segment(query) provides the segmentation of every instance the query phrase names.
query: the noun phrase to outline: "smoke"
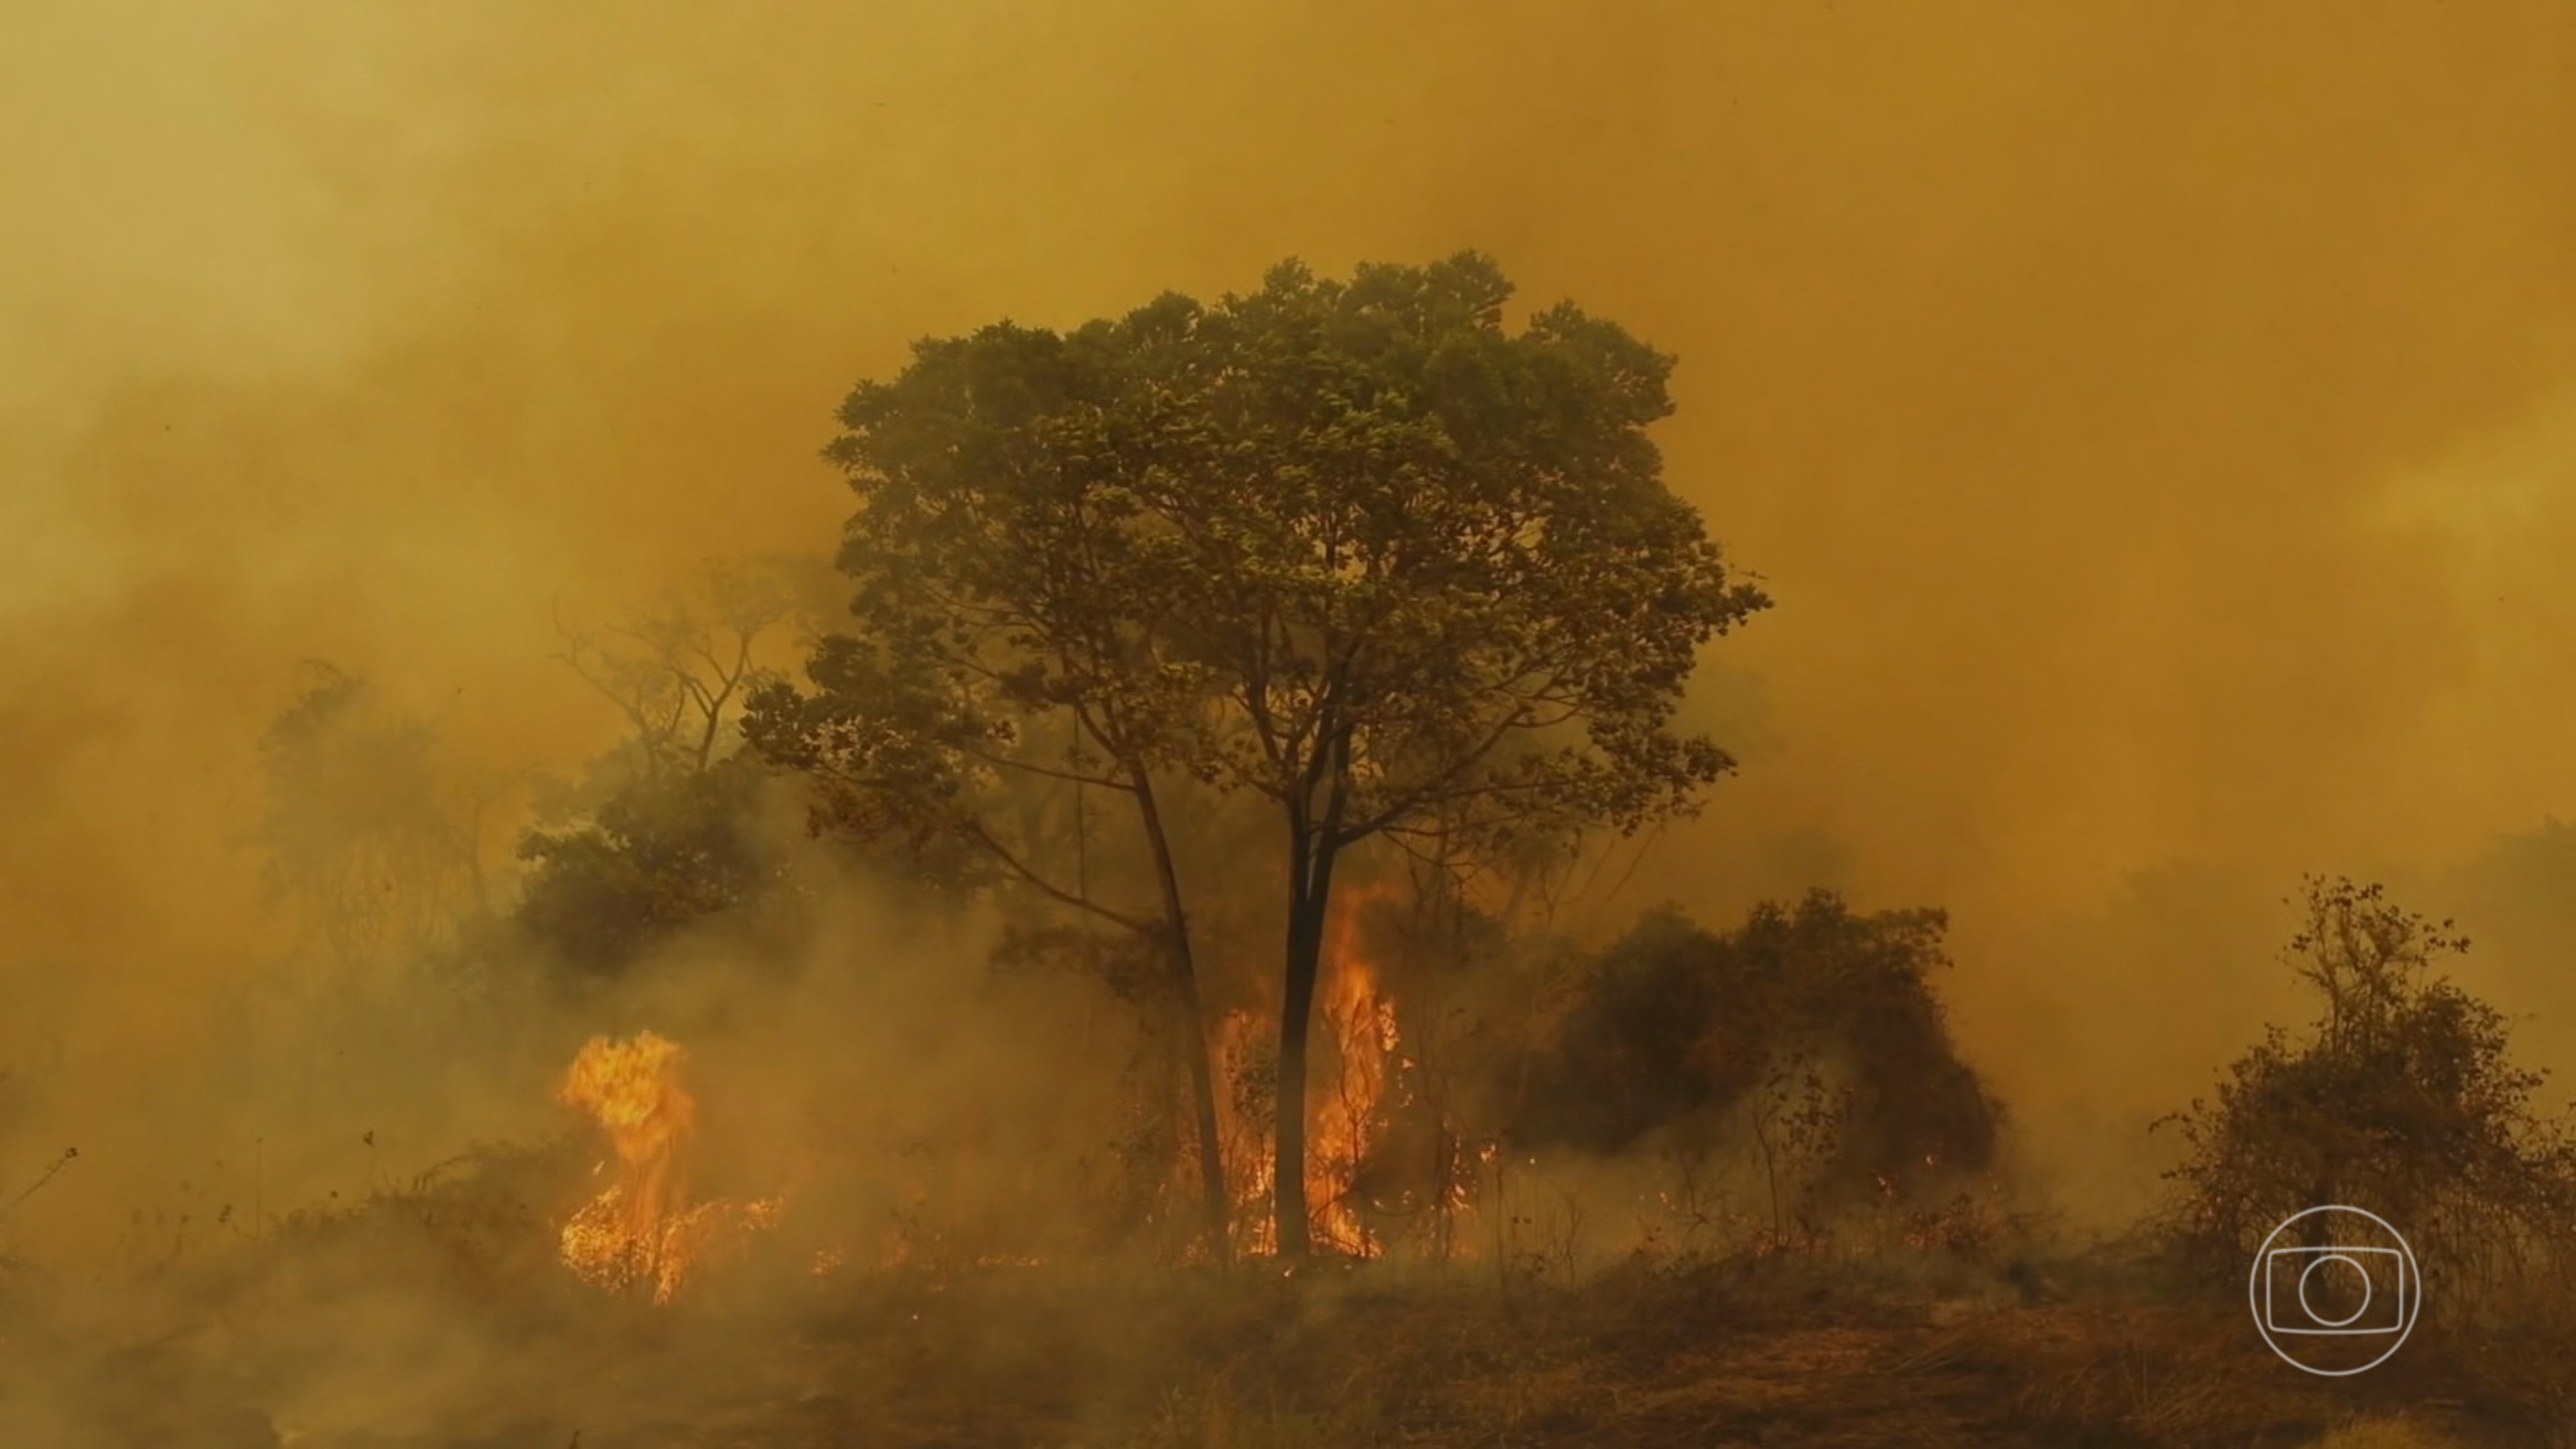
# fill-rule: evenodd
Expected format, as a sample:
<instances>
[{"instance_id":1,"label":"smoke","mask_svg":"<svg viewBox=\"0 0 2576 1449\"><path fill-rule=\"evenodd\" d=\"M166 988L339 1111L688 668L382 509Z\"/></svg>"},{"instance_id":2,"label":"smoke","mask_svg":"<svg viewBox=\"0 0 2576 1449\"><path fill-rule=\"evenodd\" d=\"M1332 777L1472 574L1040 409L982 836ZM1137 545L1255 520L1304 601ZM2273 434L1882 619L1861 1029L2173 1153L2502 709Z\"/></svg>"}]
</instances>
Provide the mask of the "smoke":
<instances>
[{"instance_id":1,"label":"smoke","mask_svg":"<svg viewBox=\"0 0 2576 1449\"><path fill-rule=\"evenodd\" d=\"M73 1144L83 1157L7 1223L19 1250L78 1244L87 1224L275 1150L277 1202L364 1174L355 1108L296 1120L190 1096L238 1065L242 1012L294 929L263 903L258 738L315 658L333 661L433 728L459 774L498 783L477 845L500 878L536 773L572 771L619 736L616 714L552 659L557 613L601 618L722 557L828 551L848 498L814 456L845 388L896 366L909 339L994 319L1065 326L1172 289L1242 288L1288 253L1325 268L1487 249L1540 305L1567 294L1681 356L1669 473L1780 606L1715 652L1697 710L1741 746L1746 770L1620 876L1602 932L1659 898L1724 921L1755 899L1833 885L1861 908L1950 908L1954 1023L2072 1199L2122 1211L2139 1192L2126 1143L2288 1006L2272 959L2302 870L2381 871L2457 895L2470 933L2501 932L2481 984L2559 1059L2576 1046L2548 986L2570 866L2512 844L2572 806L2576 508L2576 96L2557 69L2576 24L2557 4L2277 6L2184 25L2164 6L1360 5L1117 4L450 6L332 11L282 5L21 7L0 64L0 159L14 218L0 242L0 785L13 827L0 834L0 1199ZM545 1054L595 1023L551 1019L515 1075L479 1082L419 1055L349 1056L351 1081L451 1081L401 1166L542 1122ZM294 1120L333 1138L328 1169L284 1141Z\"/></svg>"}]
</instances>

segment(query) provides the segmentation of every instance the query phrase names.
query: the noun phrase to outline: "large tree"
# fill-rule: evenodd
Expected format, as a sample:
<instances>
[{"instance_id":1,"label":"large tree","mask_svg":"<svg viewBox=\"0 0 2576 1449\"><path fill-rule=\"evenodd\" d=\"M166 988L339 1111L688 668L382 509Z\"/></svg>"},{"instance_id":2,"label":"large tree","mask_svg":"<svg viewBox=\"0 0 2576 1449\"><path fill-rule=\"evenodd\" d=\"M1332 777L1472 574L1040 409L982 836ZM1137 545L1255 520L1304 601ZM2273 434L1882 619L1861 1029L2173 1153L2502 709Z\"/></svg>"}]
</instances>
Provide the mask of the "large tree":
<instances>
[{"instance_id":1,"label":"large tree","mask_svg":"<svg viewBox=\"0 0 2576 1449\"><path fill-rule=\"evenodd\" d=\"M1181 581L1195 657L1220 680L1233 720L1218 756L1219 778L1264 795L1278 810L1288 859L1276 1217L1283 1252L1306 1243L1303 1098L1309 1029L1335 869L1345 851L1376 836L1416 850L1431 836L1474 853L1513 848L1530 834L1606 823L1624 831L1684 810L1732 761L1714 742L1670 728L1701 646L1769 603L1728 571L1696 510L1666 489L1648 426L1670 413L1670 358L1567 303L1540 312L1515 332L1504 325L1511 286L1490 260L1470 253L1430 267L1364 266L1345 284L1290 264L1274 269L1261 289L1198 314L1186 387L1205 434L1201 465L1149 478L1150 507L1188 544Z\"/></svg>"},{"instance_id":2,"label":"large tree","mask_svg":"<svg viewBox=\"0 0 2576 1449\"><path fill-rule=\"evenodd\" d=\"M854 394L836 452L865 497L844 561L863 581L858 608L867 636L824 652L814 673L894 699L911 661L940 660L946 709L911 711L962 749L990 735L984 712L954 702L996 696L1064 708L1096 772L1067 759L1060 773L1131 793L1150 826L1157 774L1171 771L1268 801L1283 832L1286 901L1273 1224L1282 1253L1305 1252L1311 1231L1303 1177L1308 1036L1337 863L1371 838L1450 861L1516 847L1534 834L1607 824L1624 830L1681 811L1732 763L1713 741L1676 734L1670 724L1701 647L1769 602L1729 573L1695 510L1666 489L1647 427L1669 413L1669 358L1568 304L1505 327L1510 285L1490 260L1468 253L1430 267L1364 266L1346 283L1283 264L1257 292L1204 305L1176 295L1066 336L1006 325L920 348L902 379ZM842 738L894 739L883 710ZM1166 870L1165 922L1182 920L1177 884ZM816 739L827 719L808 714L795 734Z\"/></svg>"}]
</instances>

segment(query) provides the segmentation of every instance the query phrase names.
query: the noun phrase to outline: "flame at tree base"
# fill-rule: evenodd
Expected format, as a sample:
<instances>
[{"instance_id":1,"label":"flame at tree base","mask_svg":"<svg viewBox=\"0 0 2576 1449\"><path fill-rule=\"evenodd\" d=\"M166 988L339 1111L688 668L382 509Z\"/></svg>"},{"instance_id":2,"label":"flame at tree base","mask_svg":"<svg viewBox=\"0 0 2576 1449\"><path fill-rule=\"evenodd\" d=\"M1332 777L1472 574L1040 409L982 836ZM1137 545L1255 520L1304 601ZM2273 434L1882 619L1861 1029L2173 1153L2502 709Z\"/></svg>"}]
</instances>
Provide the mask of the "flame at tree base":
<instances>
[{"instance_id":1,"label":"flame at tree base","mask_svg":"<svg viewBox=\"0 0 2576 1449\"><path fill-rule=\"evenodd\" d=\"M1363 912L1400 898L1392 886L1377 884L1348 888L1334 904L1310 1034L1310 1072L1303 1104L1307 1129L1302 1175L1308 1214L1308 1245L1315 1251L1361 1258L1380 1257L1389 1249L1385 1228L1406 1222L1435 1227L1428 1208L1449 1215L1465 1209L1472 1194L1473 1167L1421 1097L1396 998L1365 946ZM1227 1167L1232 1249L1242 1256L1265 1256L1277 1252L1273 1207L1277 1100L1275 1018L1237 1009L1211 1023L1210 1051L1219 1082L1219 1135ZM1179 1191L1194 1191L1195 1136L1185 1131L1173 1179ZM1412 1187L1422 1188L1389 1197L1390 1178ZM1451 1251L1446 1232L1439 1232L1438 1252Z\"/></svg>"}]
</instances>

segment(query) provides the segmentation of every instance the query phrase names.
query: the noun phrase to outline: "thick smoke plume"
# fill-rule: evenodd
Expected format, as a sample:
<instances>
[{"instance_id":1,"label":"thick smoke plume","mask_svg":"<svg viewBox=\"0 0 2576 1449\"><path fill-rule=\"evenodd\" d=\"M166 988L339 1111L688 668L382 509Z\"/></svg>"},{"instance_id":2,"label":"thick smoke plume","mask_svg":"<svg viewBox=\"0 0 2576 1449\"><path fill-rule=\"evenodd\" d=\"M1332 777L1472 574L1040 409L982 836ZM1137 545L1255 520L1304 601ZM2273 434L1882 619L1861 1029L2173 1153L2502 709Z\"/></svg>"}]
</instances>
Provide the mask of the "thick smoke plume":
<instances>
[{"instance_id":1,"label":"thick smoke plume","mask_svg":"<svg viewBox=\"0 0 2576 1449\"><path fill-rule=\"evenodd\" d=\"M2276 5L2191 25L2160 5L1192 5L1108 4L19 7L0 52L0 673L0 1271L76 1287L415 1187L479 1145L581 1142L529 1171L531 1213L578 1199L595 1151L553 1093L584 1040L668 1031L704 1077L708 1192L829 1203L836 1222L884 1222L923 1196L1003 1202L1130 1124L1123 1077L1069 1068L1151 1055L1099 981L1040 973L987 981L994 923L850 885L786 799L737 800L753 871L822 882L758 919L669 931L586 976L500 928L535 869L521 835L597 798L583 772L636 739L616 697L562 660L723 560L807 560L760 665L792 670L803 630L835 623L826 559L851 503L817 453L852 382L898 369L909 341L1003 318L1062 328L1175 289L1213 296L1293 253L1323 270L1484 249L1538 306L1568 295L1680 356L1666 473L1779 605L1703 665L1690 710L1743 760L1703 818L1626 846L1554 926L1597 949L1665 900L1713 932L1822 886L1860 912L1945 909L1947 1027L2009 1121L2013 1171L2081 1221L2124 1222L2154 1190L2140 1130L2294 1006L2271 959L2303 871L2384 877L2478 941L2462 978L2519 1022L2531 1061L2576 1066L2575 893L2576 574L2576 92L2564 74L2576 17L2558 3ZM317 1426L430 1416L515 1370L435 1295L342 1296L278 1360L332 1364L299 1412ZM961 1119L982 1124L977 1154L938 1185L792 1180L817 1141L894 1154ZM9 1442L80 1444L95 1403L72 1388L0 1426ZM412 1346L413 1372L350 1368L327 1350L360 1333ZM295 753L297 702L334 711L330 751ZM174 1309L140 1289L96 1314L128 1325Z\"/></svg>"}]
</instances>

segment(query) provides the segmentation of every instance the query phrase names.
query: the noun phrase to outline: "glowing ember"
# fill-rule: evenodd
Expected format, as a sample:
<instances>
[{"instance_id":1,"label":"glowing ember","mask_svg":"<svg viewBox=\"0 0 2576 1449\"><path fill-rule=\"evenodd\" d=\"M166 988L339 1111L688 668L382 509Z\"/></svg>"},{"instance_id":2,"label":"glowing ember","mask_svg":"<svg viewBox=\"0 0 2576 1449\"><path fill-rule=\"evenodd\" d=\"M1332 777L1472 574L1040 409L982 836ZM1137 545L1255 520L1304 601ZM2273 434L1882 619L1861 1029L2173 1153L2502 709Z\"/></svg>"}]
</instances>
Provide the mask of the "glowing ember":
<instances>
[{"instance_id":1,"label":"glowing ember","mask_svg":"<svg viewBox=\"0 0 2576 1449\"><path fill-rule=\"evenodd\" d=\"M655 1303L669 1303L710 1250L776 1224L784 1204L775 1197L742 1205L716 1200L691 1204L687 1193L686 1152L696 1127L696 1103L680 1083L681 1047L646 1031L623 1043L595 1037L583 1047L558 1090L558 1099L591 1115L617 1155L617 1178L566 1222L561 1233L561 1259L584 1280L615 1293L649 1286Z\"/></svg>"}]
</instances>

